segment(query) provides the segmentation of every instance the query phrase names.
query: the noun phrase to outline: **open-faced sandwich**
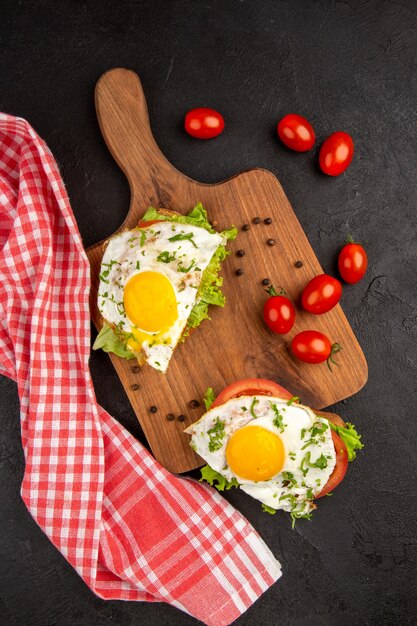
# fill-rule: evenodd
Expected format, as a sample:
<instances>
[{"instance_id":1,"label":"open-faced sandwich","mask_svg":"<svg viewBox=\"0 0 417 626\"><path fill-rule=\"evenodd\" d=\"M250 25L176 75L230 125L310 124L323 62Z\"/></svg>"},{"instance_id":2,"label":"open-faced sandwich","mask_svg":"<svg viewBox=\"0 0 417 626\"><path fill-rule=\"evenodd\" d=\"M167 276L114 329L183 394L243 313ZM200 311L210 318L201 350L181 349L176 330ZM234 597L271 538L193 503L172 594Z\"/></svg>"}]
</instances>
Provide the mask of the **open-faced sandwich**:
<instances>
[{"instance_id":1,"label":"open-faced sandwich","mask_svg":"<svg viewBox=\"0 0 417 626\"><path fill-rule=\"evenodd\" d=\"M200 419L185 430L191 437L190 446L209 464L202 468L202 479L221 490L237 487L260 501L267 512L274 513L279 509L290 512L293 522L299 518L309 518L316 507L314 500L330 493L344 478L349 460L355 459L355 450L363 447L360 438L352 424L346 423L337 415L328 414L328 419L313 409L300 404L299 398L294 396L275 382L261 379L248 379L233 384L226 388L214 399L213 389L209 389L205 399L207 411Z\"/></svg>"},{"instance_id":2,"label":"open-faced sandwich","mask_svg":"<svg viewBox=\"0 0 417 626\"><path fill-rule=\"evenodd\" d=\"M209 318L208 305L224 306L225 298L221 291L222 279L219 275L220 265L227 255L226 242L236 237L237 229L233 227L223 232L216 232L207 219L207 213L199 203L187 216L169 210L150 208L146 212L136 228L118 233L106 242L101 265L98 295L98 307L103 319L103 326L92 348L113 352L124 358L136 358L140 365L147 363L162 372L166 371L175 346L205 319Z\"/></svg>"}]
</instances>

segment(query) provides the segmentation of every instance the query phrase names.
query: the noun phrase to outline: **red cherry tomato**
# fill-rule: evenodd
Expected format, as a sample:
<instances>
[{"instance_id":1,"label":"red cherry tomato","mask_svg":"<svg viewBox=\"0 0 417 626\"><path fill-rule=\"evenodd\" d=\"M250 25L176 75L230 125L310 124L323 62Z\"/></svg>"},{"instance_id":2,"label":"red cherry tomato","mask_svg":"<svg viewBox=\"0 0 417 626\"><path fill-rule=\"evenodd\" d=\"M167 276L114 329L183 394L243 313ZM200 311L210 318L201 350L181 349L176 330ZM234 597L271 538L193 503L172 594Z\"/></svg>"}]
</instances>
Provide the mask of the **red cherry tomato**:
<instances>
[{"instance_id":1,"label":"red cherry tomato","mask_svg":"<svg viewBox=\"0 0 417 626\"><path fill-rule=\"evenodd\" d=\"M284 334L290 331L294 324L295 320L295 309L293 304L289 298L285 296L283 290L278 294L272 285L267 291L271 296L265 303L263 311L264 320L267 326L275 333Z\"/></svg>"},{"instance_id":2,"label":"red cherry tomato","mask_svg":"<svg viewBox=\"0 0 417 626\"><path fill-rule=\"evenodd\" d=\"M342 439L332 430L331 433L336 455L336 464L334 469L327 482L319 494L314 497L316 499L326 495L334 489L343 479L346 473L348 465L348 455L346 446Z\"/></svg>"},{"instance_id":3,"label":"red cherry tomato","mask_svg":"<svg viewBox=\"0 0 417 626\"><path fill-rule=\"evenodd\" d=\"M339 302L342 292L342 288L341 284L337 279L325 274L321 274L312 279L306 286L302 293L301 302L304 309L309 312L316 315L322 314L329 311Z\"/></svg>"},{"instance_id":4,"label":"red cherry tomato","mask_svg":"<svg viewBox=\"0 0 417 626\"><path fill-rule=\"evenodd\" d=\"M294 397L294 395L278 384L272 381L264 379L245 379L233 383L226 387L217 397L211 406L213 408L221 405L233 398L245 395L253 396L254 395L270 395L288 400Z\"/></svg>"},{"instance_id":5,"label":"red cherry tomato","mask_svg":"<svg viewBox=\"0 0 417 626\"><path fill-rule=\"evenodd\" d=\"M341 277L348 283L352 284L356 283L362 279L366 272L368 263L367 254L362 245L352 242L343 247L339 254L338 261L338 267Z\"/></svg>"},{"instance_id":6,"label":"red cherry tomato","mask_svg":"<svg viewBox=\"0 0 417 626\"><path fill-rule=\"evenodd\" d=\"M291 345L291 349L294 355L299 359L307 363L317 364L326 361L329 368L331 371L331 363L338 364L332 358L333 355L341 350L340 344L336 343L332 344L327 336L320 332L312 330L313 331L304 331L297 334L293 339Z\"/></svg>"},{"instance_id":7,"label":"red cherry tomato","mask_svg":"<svg viewBox=\"0 0 417 626\"><path fill-rule=\"evenodd\" d=\"M201 139L208 139L213 138L222 133L225 125L222 115L218 112L212 109L203 107L204 108L197 108L190 111L186 114L184 124L186 132L193 137Z\"/></svg>"},{"instance_id":8,"label":"red cherry tomato","mask_svg":"<svg viewBox=\"0 0 417 626\"><path fill-rule=\"evenodd\" d=\"M310 150L313 146L315 142L315 133L313 128L306 118L296 114L288 114L283 118L281 119L277 126L277 130L280 140L289 148L298 152L304 152Z\"/></svg>"},{"instance_id":9,"label":"red cherry tomato","mask_svg":"<svg viewBox=\"0 0 417 626\"><path fill-rule=\"evenodd\" d=\"M344 172L350 164L353 158L354 150L354 146L353 141L350 135L342 131L338 131L329 136L325 141L321 147L319 155L319 164L322 171L329 176L337 176Z\"/></svg>"}]
</instances>

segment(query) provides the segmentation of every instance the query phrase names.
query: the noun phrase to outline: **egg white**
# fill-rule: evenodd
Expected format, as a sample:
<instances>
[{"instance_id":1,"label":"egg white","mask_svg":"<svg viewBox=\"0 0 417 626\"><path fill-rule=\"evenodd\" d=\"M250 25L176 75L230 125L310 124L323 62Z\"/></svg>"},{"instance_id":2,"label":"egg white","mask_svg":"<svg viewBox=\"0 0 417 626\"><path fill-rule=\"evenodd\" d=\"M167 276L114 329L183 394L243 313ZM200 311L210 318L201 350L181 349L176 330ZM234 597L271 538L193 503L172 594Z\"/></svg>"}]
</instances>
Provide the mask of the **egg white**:
<instances>
[{"instance_id":1,"label":"egg white","mask_svg":"<svg viewBox=\"0 0 417 626\"><path fill-rule=\"evenodd\" d=\"M164 274L170 281L176 296L178 311L178 317L169 330L154 341L151 332L148 339L142 343L142 350L148 363L160 371L165 372L174 349L182 335L193 306L198 302L198 288L201 282L202 275L217 248L225 241L219 233L209 233L206 229L187 224L182 224L166 221L161 221L147 228L121 232L110 239L102 259L98 297L98 307L104 320L120 332L130 334L134 325L125 312L123 303L124 289L128 281L135 275L145 271L152 271ZM170 242L170 238L178 235L191 236L192 242L189 238ZM159 259L161 253L166 253L172 261L165 263ZM191 269L184 273L181 268Z\"/></svg>"},{"instance_id":2,"label":"egg white","mask_svg":"<svg viewBox=\"0 0 417 626\"><path fill-rule=\"evenodd\" d=\"M303 405L293 403L289 405L286 400L268 396L243 396L229 400L221 406L208 410L200 420L187 428L185 432L191 435L190 445L210 466L230 482L235 479L243 491L274 509L281 509L301 515L309 512L314 506L312 502L313 497L320 492L330 476L335 466L336 458L329 424L327 420L315 415L311 409ZM237 430L255 425L263 427L281 438L285 451L285 459L283 469L270 479L265 481L254 481L243 478L234 473L227 463L226 450L230 438ZM218 449L210 450L210 431L220 421L224 424L223 436L218 445ZM272 405L276 406L282 417L282 425L279 429L274 423L275 414ZM327 467L321 469L314 464L323 455ZM319 435L312 437L311 429L317 427L326 429ZM256 401L253 406L254 397Z\"/></svg>"}]
</instances>

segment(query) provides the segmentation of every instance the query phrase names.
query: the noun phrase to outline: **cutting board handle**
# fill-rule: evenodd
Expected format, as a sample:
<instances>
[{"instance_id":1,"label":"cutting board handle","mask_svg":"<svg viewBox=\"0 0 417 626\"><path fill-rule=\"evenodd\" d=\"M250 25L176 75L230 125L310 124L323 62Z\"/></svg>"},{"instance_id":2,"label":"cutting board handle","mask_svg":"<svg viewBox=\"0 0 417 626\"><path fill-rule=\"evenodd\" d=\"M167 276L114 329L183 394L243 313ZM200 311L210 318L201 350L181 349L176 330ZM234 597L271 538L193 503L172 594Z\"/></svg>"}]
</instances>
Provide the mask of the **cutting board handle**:
<instances>
[{"instance_id":1,"label":"cutting board handle","mask_svg":"<svg viewBox=\"0 0 417 626\"><path fill-rule=\"evenodd\" d=\"M100 128L107 145L114 158L128 179L131 189L131 212L137 202L142 204L142 200L146 198L146 205L155 198L154 202L158 202L158 181L163 180L165 185L174 187L182 176L167 160L158 147L153 137L150 125L148 111L144 94L140 79L136 73L124 68L117 68L108 71L102 75L96 86L95 93L95 104Z\"/></svg>"}]
</instances>

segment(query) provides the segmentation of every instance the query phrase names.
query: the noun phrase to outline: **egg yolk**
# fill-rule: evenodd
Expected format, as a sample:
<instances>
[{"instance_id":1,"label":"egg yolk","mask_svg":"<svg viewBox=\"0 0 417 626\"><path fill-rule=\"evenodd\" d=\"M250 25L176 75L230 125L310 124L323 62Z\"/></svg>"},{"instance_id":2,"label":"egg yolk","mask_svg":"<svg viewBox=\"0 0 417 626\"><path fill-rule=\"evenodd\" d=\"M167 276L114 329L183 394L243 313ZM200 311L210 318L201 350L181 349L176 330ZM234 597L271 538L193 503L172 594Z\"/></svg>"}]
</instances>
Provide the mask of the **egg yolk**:
<instances>
[{"instance_id":1,"label":"egg yolk","mask_svg":"<svg viewBox=\"0 0 417 626\"><path fill-rule=\"evenodd\" d=\"M283 442L279 436L260 426L247 426L238 430L231 436L226 449L226 458L229 467L236 475L249 480L258 481L264 481L271 478L281 471L284 464L285 456L285 452Z\"/></svg>"},{"instance_id":2,"label":"egg yolk","mask_svg":"<svg viewBox=\"0 0 417 626\"><path fill-rule=\"evenodd\" d=\"M162 334L170 328L178 318L178 311L176 295L171 281L161 272L145 271L133 276L126 284L124 291L124 307L129 320L139 329L151 334Z\"/></svg>"}]
</instances>

